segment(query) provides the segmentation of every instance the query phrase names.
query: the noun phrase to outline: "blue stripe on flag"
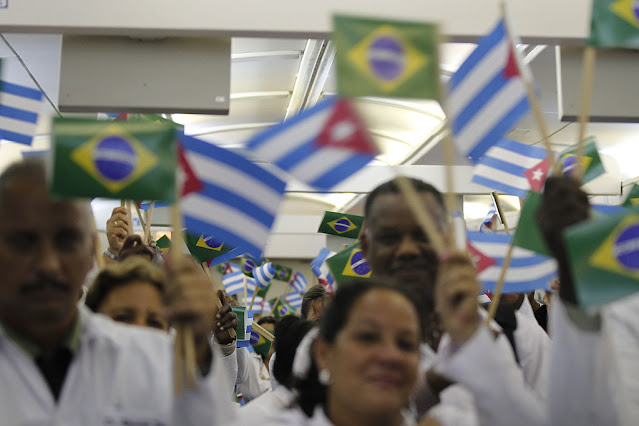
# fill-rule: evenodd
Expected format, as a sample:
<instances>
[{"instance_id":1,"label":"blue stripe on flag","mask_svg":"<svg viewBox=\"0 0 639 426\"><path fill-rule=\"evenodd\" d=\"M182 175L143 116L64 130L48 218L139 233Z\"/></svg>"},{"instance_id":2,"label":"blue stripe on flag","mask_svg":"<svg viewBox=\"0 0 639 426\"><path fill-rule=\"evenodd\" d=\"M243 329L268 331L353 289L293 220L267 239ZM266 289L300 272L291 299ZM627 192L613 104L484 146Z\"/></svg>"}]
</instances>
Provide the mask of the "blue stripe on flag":
<instances>
[{"instance_id":1,"label":"blue stripe on flag","mask_svg":"<svg viewBox=\"0 0 639 426\"><path fill-rule=\"evenodd\" d=\"M317 152L313 145L317 135L313 135L312 139L308 140L282 157L279 158L275 163L277 166L286 171L289 171L300 163L313 155Z\"/></svg>"},{"instance_id":2,"label":"blue stripe on flag","mask_svg":"<svg viewBox=\"0 0 639 426\"><path fill-rule=\"evenodd\" d=\"M529 111L529 100L524 96L495 126L484 136L480 142L476 144L472 150L468 154L475 162L492 146L493 146L496 139L501 137L510 130L515 123L519 121L519 119Z\"/></svg>"},{"instance_id":3,"label":"blue stripe on flag","mask_svg":"<svg viewBox=\"0 0 639 426\"><path fill-rule=\"evenodd\" d=\"M374 156L357 153L353 153L351 157L347 158L344 162L332 168L312 182L311 185L317 188L324 189L329 189L369 163L374 157Z\"/></svg>"},{"instance_id":4,"label":"blue stripe on flag","mask_svg":"<svg viewBox=\"0 0 639 426\"><path fill-rule=\"evenodd\" d=\"M487 34L478 41L478 45L477 47L460 67L451 78L450 85L451 90L455 89L459 83L465 79L466 77L483 58L486 54L503 40L506 36L505 28L503 20L501 20L491 33Z\"/></svg>"},{"instance_id":5,"label":"blue stripe on flag","mask_svg":"<svg viewBox=\"0 0 639 426\"><path fill-rule=\"evenodd\" d=\"M469 102L465 106L459 113L454 116L452 129L454 134L458 133L471 121L472 121L476 114L485 108L486 104L506 86L509 82L511 78L504 78L503 73L503 69L498 69L496 73L488 83L481 90L477 92L474 98Z\"/></svg>"},{"instance_id":6,"label":"blue stripe on flag","mask_svg":"<svg viewBox=\"0 0 639 426\"><path fill-rule=\"evenodd\" d=\"M220 201L229 206L237 210L245 212L265 226L270 227L273 221L273 214L265 210L260 206L238 194L227 189L207 182L202 182L204 187L198 194L202 194L208 198L214 199Z\"/></svg>"},{"instance_id":7,"label":"blue stripe on flag","mask_svg":"<svg viewBox=\"0 0 639 426\"><path fill-rule=\"evenodd\" d=\"M506 194L513 195L517 196L521 198L525 198L529 189L524 189L509 185L505 182L497 181L478 175L473 175L472 182L479 184L498 191L502 192Z\"/></svg>"},{"instance_id":8,"label":"blue stripe on flag","mask_svg":"<svg viewBox=\"0 0 639 426\"><path fill-rule=\"evenodd\" d=\"M0 105L0 116L1 116L21 121L28 122L34 124L37 122L38 117L38 113L9 106L5 105Z\"/></svg>"},{"instance_id":9,"label":"blue stripe on flag","mask_svg":"<svg viewBox=\"0 0 639 426\"><path fill-rule=\"evenodd\" d=\"M552 273L533 280L528 280L524 282L509 282L507 290L503 293L525 293L539 289L550 290L550 281L555 278L557 274ZM493 292L497 283L498 282L491 280L482 280L482 290Z\"/></svg>"},{"instance_id":10,"label":"blue stripe on flag","mask_svg":"<svg viewBox=\"0 0 639 426\"><path fill-rule=\"evenodd\" d=\"M209 265L209 267L212 267L230 260L243 254L243 250L240 248L233 248L232 250L213 259Z\"/></svg>"},{"instance_id":11,"label":"blue stripe on flag","mask_svg":"<svg viewBox=\"0 0 639 426\"><path fill-rule=\"evenodd\" d=\"M27 145L31 145L33 138L31 135L26 135L18 133L4 129L0 129L0 139L10 140L11 141Z\"/></svg>"},{"instance_id":12,"label":"blue stripe on flag","mask_svg":"<svg viewBox=\"0 0 639 426\"><path fill-rule=\"evenodd\" d=\"M478 241L476 242L498 243L509 244L511 237L510 235L494 234L488 234L479 232L469 231L467 233L469 241L473 242Z\"/></svg>"},{"instance_id":13,"label":"blue stripe on flag","mask_svg":"<svg viewBox=\"0 0 639 426\"><path fill-rule=\"evenodd\" d=\"M167 202L162 202L156 201L155 204L154 208L162 207L166 207L171 206L171 203ZM141 203L140 208L142 210L149 210L151 205L151 202L144 202L146 203Z\"/></svg>"},{"instance_id":14,"label":"blue stripe on flag","mask_svg":"<svg viewBox=\"0 0 639 426\"><path fill-rule=\"evenodd\" d=\"M31 99L38 101L42 101L43 94L40 90L7 82L5 81L0 81L0 91L9 94Z\"/></svg>"},{"instance_id":15,"label":"blue stripe on flag","mask_svg":"<svg viewBox=\"0 0 639 426\"><path fill-rule=\"evenodd\" d=\"M516 175L520 177L525 177L524 173L529 169L497 158L486 155L481 159L480 164L494 168L510 174Z\"/></svg>"},{"instance_id":16,"label":"blue stripe on flag","mask_svg":"<svg viewBox=\"0 0 639 426\"><path fill-rule=\"evenodd\" d=\"M507 138L503 138L494 146L498 146L507 150L529 157L535 158L539 160L543 160L547 157L547 153L545 149L536 146L524 144Z\"/></svg>"}]
</instances>

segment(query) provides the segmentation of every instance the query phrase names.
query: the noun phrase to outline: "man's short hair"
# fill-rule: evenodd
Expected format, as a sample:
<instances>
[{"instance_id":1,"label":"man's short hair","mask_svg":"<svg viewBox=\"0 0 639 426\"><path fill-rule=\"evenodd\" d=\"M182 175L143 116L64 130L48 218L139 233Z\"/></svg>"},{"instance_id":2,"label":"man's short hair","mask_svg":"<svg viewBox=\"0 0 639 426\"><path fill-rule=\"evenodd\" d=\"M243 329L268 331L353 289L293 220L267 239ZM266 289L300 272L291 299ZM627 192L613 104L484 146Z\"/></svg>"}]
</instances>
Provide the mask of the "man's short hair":
<instances>
[{"instance_id":1,"label":"man's short hair","mask_svg":"<svg viewBox=\"0 0 639 426\"><path fill-rule=\"evenodd\" d=\"M366 199L365 206L365 217L369 216L374 201L379 195L388 194L400 194L401 190L397 184L395 179L394 179L377 186L374 190L370 192ZM417 193L431 193L439 203L443 211L446 212L446 209L443 197L440 191L438 190L432 185L421 180L413 178L408 178Z\"/></svg>"},{"instance_id":2,"label":"man's short hair","mask_svg":"<svg viewBox=\"0 0 639 426\"><path fill-rule=\"evenodd\" d=\"M28 178L34 181L46 184L46 168L43 160L36 157L30 157L20 161L14 162L7 167L0 175L0 211L3 206L3 199L5 187L12 181L17 178Z\"/></svg>"}]
</instances>

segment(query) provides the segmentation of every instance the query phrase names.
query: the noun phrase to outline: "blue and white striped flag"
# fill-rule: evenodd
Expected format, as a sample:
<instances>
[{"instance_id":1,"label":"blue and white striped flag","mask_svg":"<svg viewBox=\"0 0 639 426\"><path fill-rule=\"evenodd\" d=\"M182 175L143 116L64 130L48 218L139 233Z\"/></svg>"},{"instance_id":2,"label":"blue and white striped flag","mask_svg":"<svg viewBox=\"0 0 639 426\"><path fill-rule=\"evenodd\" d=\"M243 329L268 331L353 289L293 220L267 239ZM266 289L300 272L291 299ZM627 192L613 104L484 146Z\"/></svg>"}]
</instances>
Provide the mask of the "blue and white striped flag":
<instances>
[{"instance_id":1,"label":"blue and white striped flag","mask_svg":"<svg viewBox=\"0 0 639 426\"><path fill-rule=\"evenodd\" d=\"M253 269L252 273L257 285L261 289L265 289L271 281L275 275L276 271L271 262L269 262Z\"/></svg>"},{"instance_id":2,"label":"blue and white striped flag","mask_svg":"<svg viewBox=\"0 0 639 426\"><path fill-rule=\"evenodd\" d=\"M313 272L317 277L319 282L324 288L328 294L333 295L336 288L336 284L326 260L336 253L326 248L322 248L318 256L311 261L311 268Z\"/></svg>"},{"instance_id":3,"label":"blue and white striped flag","mask_svg":"<svg viewBox=\"0 0 639 426\"><path fill-rule=\"evenodd\" d=\"M307 281L303 274L299 271L295 271L294 275L289 283L297 293L303 294L305 291L307 285Z\"/></svg>"},{"instance_id":4,"label":"blue and white striped flag","mask_svg":"<svg viewBox=\"0 0 639 426\"><path fill-rule=\"evenodd\" d=\"M11 83L4 81L0 81L0 139L3 139L27 145L31 145L33 137L36 132L36 126L39 114L42 108L43 93L39 90L32 88Z\"/></svg>"},{"instance_id":5,"label":"blue and white striped flag","mask_svg":"<svg viewBox=\"0 0 639 426\"><path fill-rule=\"evenodd\" d=\"M245 339L238 339L236 343L236 347L250 347L250 339L254 317L255 311L250 311L246 308L244 317L245 333Z\"/></svg>"},{"instance_id":6,"label":"blue and white striped flag","mask_svg":"<svg viewBox=\"0 0 639 426\"><path fill-rule=\"evenodd\" d=\"M505 20L501 20L491 33L480 39L476 48L452 77L449 84L448 107L452 122L452 129L457 148L465 155L475 162L494 144L508 132L530 109L525 86L521 74L528 75L528 70L518 66L517 53L512 39L508 37Z\"/></svg>"},{"instance_id":7,"label":"blue and white striped flag","mask_svg":"<svg viewBox=\"0 0 639 426\"><path fill-rule=\"evenodd\" d=\"M527 193L531 189L529 181L524 173L538 164L548 156L546 150L540 147L532 146L503 138L490 148L477 163L474 169L472 181L487 187L507 194L525 198Z\"/></svg>"},{"instance_id":8,"label":"blue and white striped flag","mask_svg":"<svg viewBox=\"0 0 639 426\"><path fill-rule=\"evenodd\" d=\"M225 290L228 295L232 295L237 294L243 292L246 284L247 292L252 294L255 289L255 282L253 279L246 276L241 271L237 271L222 276L222 282L224 286Z\"/></svg>"},{"instance_id":9,"label":"blue and white striped flag","mask_svg":"<svg viewBox=\"0 0 639 426\"><path fill-rule=\"evenodd\" d=\"M195 174L204 186L202 190L190 193L181 199L181 206L185 227L193 231L216 237L234 247L241 248L253 256L260 257L267 240L285 190L286 183L269 172L241 156L212 144L185 135L182 139L185 154Z\"/></svg>"},{"instance_id":10,"label":"blue and white striped flag","mask_svg":"<svg viewBox=\"0 0 639 426\"><path fill-rule=\"evenodd\" d=\"M503 289L503 293L514 293L527 292L538 289L550 289L550 283L557 275L557 265L554 259L547 257L519 247L514 247L510 264L507 270ZM499 234L491 234L479 232L467 232L468 241L477 251L497 262L479 273L478 277L482 285L482 291L494 291L512 236Z\"/></svg>"},{"instance_id":11,"label":"blue and white striped flag","mask_svg":"<svg viewBox=\"0 0 639 426\"><path fill-rule=\"evenodd\" d=\"M288 303L297 310L301 309L303 297L300 293L296 292L290 292L283 297L286 302Z\"/></svg>"},{"instance_id":12,"label":"blue and white striped flag","mask_svg":"<svg viewBox=\"0 0 639 426\"><path fill-rule=\"evenodd\" d=\"M359 121L347 115L341 115L335 119L334 114L343 99L329 98L278 125L271 127L248 142L247 147L258 160L272 163L307 184L321 190L327 190L359 170L375 157L376 148L369 146L369 152L349 148L352 144L339 147L339 142L349 140L355 135L367 134ZM331 144L319 144L319 136L329 127Z\"/></svg>"}]
</instances>

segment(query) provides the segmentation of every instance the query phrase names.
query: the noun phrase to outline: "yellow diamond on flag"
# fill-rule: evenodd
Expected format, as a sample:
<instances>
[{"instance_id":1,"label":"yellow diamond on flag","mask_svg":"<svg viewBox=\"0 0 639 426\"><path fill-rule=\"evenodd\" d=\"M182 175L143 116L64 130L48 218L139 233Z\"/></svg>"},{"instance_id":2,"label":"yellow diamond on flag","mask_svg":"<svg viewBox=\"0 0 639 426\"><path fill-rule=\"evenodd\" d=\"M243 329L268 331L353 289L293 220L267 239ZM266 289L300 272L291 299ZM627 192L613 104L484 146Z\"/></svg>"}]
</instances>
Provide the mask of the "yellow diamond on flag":
<instances>
[{"instance_id":1,"label":"yellow diamond on flag","mask_svg":"<svg viewBox=\"0 0 639 426\"><path fill-rule=\"evenodd\" d=\"M340 218L327 223L334 231L340 234L350 231L358 227L353 223L346 217L344 216Z\"/></svg>"},{"instance_id":2,"label":"yellow diamond on flag","mask_svg":"<svg viewBox=\"0 0 639 426\"><path fill-rule=\"evenodd\" d=\"M635 279L639 279L639 214L630 214L615 226L613 230L592 255L589 260L592 266L601 269L615 273Z\"/></svg>"},{"instance_id":3,"label":"yellow diamond on flag","mask_svg":"<svg viewBox=\"0 0 639 426\"><path fill-rule=\"evenodd\" d=\"M198 242L197 241L196 246L203 248L217 251L221 251L222 247L223 247L224 243L220 243L216 241L211 237L205 237L202 235L200 235Z\"/></svg>"},{"instance_id":4,"label":"yellow diamond on flag","mask_svg":"<svg viewBox=\"0 0 639 426\"><path fill-rule=\"evenodd\" d=\"M363 251L358 248L353 249L342 273L343 275L348 276L367 278L371 276L371 270L364 257Z\"/></svg>"},{"instance_id":5,"label":"yellow diamond on flag","mask_svg":"<svg viewBox=\"0 0 639 426\"><path fill-rule=\"evenodd\" d=\"M572 153L567 153L562 155L560 159L560 163L562 166L562 174L571 174L574 170L576 166L577 162L577 156ZM587 156L581 156L581 166L583 171L587 170L593 159Z\"/></svg>"},{"instance_id":6,"label":"yellow diamond on flag","mask_svg":"<svg viewBox=\"0 0 639 426\"><path fill-rule=\"evenodd\" d=\"M610 11L618 16L622 19L639 29L639 20L637 15L636 8L639 9L637 5L635 0L616 0L609 5Z\"/></svg>"},{"instance_id":7,"label":"yellow diamond on flag","mask_svg":"<svg viewBox=\"0 0 639 426\"><path fill-rule=\"evenodd\" d=\"M153 169L158 163L158 158L132 135L127 132L119 125L113 124L98 133L71 152L71 159L113 194L117 193Z\"/></svg>"},{"instance_id":8,"label":"yellow diamond on flag","mask_svg":"<svg viewBox=\"0 0 639 426\"><path fill-rule=\"evenodd\" d=\"M382 25L354 46L348 53L348 59L355 67L368 76L385 92L391 92L400 85L429 63L429 57L403 40L399 32L392 25Z\"/></svg>"}]
</instances>

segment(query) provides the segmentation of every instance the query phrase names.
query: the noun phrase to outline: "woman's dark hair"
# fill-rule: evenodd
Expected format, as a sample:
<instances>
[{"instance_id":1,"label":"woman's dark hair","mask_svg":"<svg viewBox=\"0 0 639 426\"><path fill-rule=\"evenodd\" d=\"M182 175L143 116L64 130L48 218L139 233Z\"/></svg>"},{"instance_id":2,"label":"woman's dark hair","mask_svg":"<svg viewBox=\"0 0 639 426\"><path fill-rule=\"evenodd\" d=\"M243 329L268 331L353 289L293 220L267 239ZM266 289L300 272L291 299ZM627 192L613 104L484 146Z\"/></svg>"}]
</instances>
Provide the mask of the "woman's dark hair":
<instances>
[{"instance_id":1,"label":"woman's dark hair","mask_svg":"<svg viewBox=\"0 0 639 426\"><path fill-rule=\"evenodd\" d=\"M292 388L294 381L292 370L293 363L297 348L299 344L308 331L313 328L314 323L308 320L292 315L287 315L280 320L276 325L274 330L275 340L274 345L277 353L273 367L273 374L277 381L288 389Z\"/></svg>"},{"instance_id":2,"label":"woman's dark hair","mask_svg":"<svg viewBox=\"0 0 639 426\"><path fill-rule=\"evenodd\" d=\"M314 304L318 300L325 304L330 301L330 297L324 288L321 284L317 284L310 287L303 296L301 308L301 316L306 319L307 318L311 308Z\"/></svg>"},{"instance_id":3,"label":"woman's dark hair","mask_svg":"<svg viewBox=\"0 0 639 426\"><path fill-rule=\"evenodd\" d=\"M346 324L351 313L352 308L359 299L371 290L389 290L403 295L411 304L418 314L421 310L416 300L403 289L389 283L388 279L372 278L370 279L355 279L340 287L331 302L326 309L319 325L319 338L332 345L338 334ZM299 392L298 404L307 416L311 416L316 405L326 403L326 387L318 381L318 370L314 359L312 359L311 366L305 378L297 381L295 386ZM421 320L419 324L421 334L421 324Z\"/></svg>"},{"instance_id":4,"label":"woman's dark hair","mask_svg":"<svg viewBox=\"0 0 639 426\"><path fill-rule=\"evenodd\" d=\"M98 273L88 291L85 303L89 309L97 313L100 307L106 298L115 288L127 285L133 281L138 281L147 282L159 290L162 296L164 296L166 285L164 274L162 270L145 257L139 256L132 256L118 263L110 264Z\"/></svg>"},{"instance_id":5,"label":"woman's dark hair","mask_svg":"<svg viewBox=\"0 0 639 426\"><path fill-rule=\"evenodd\" d=\"M275 317L270 315L268 316L260 317L257 321L258 324L260 325L267 324L271 324L275 326L278 322L278 319Z\"/></svg>"}]
</instances>

